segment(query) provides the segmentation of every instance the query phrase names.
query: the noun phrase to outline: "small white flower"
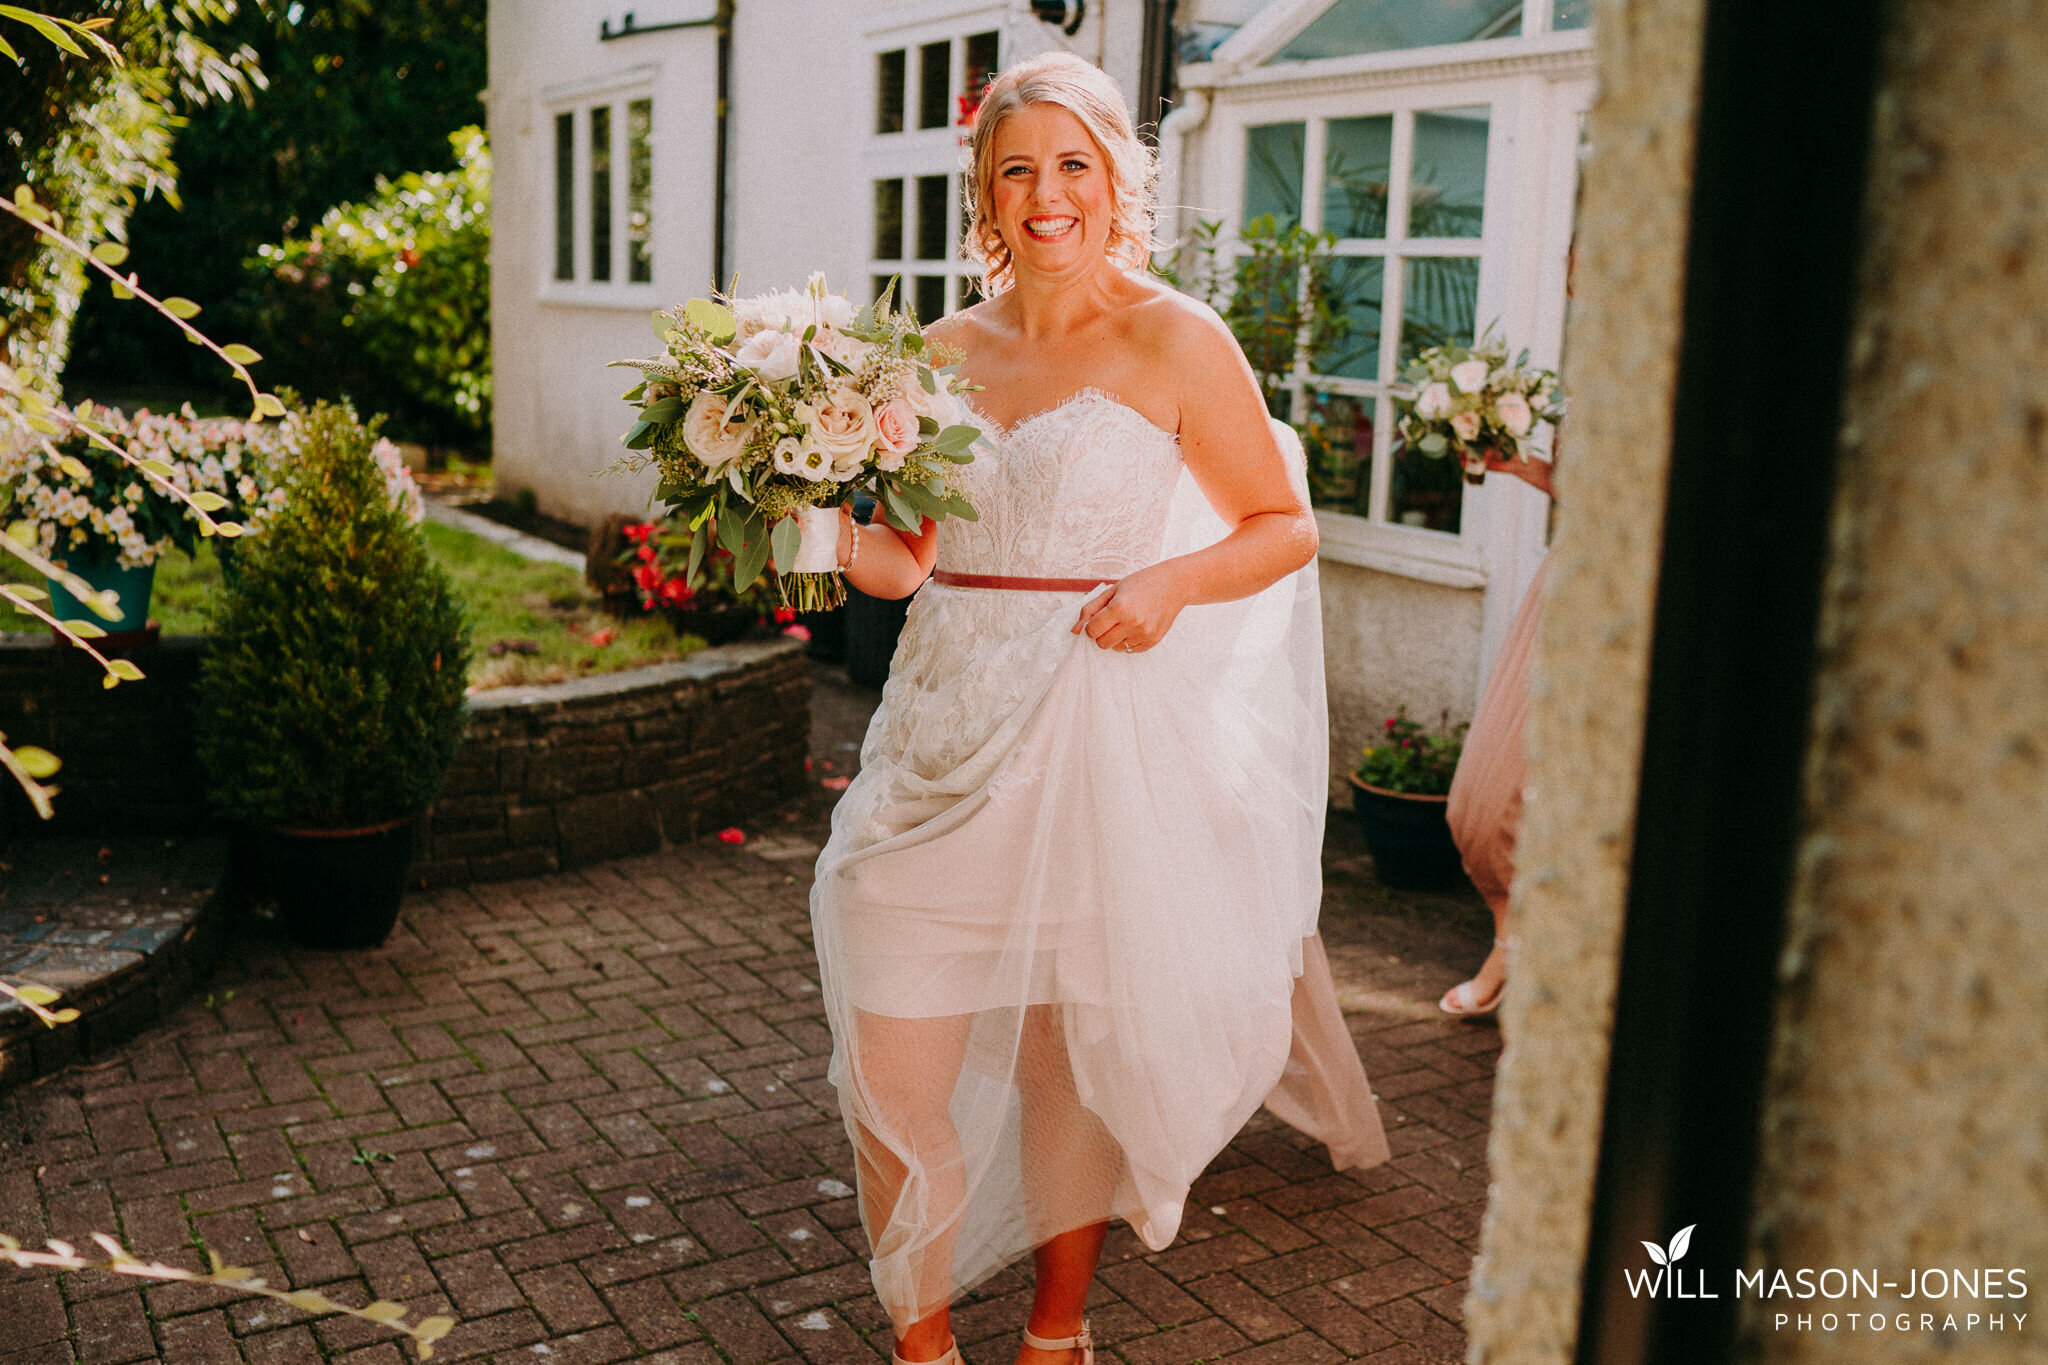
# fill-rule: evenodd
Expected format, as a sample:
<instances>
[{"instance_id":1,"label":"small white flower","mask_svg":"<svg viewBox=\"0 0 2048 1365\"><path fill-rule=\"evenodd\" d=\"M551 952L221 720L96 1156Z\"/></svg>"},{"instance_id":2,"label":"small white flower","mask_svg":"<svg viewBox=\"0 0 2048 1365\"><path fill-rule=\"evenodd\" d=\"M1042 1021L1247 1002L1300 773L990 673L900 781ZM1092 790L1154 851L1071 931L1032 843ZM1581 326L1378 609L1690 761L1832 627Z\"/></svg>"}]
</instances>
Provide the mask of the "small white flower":
<instances>
[{"instance_id":1,"label":"small white flower","mask_svg":"<svg viewBox=\"0 0 2048 1365\"><path fill-rule=\"evenodd\" d=\"M1452 400L1449 390L1444 383L1438 382L1424 386L1417 399L1415 408L1417 415L1427 420L1440 420L1449 415Z\"/></svg>"}]
</instances>

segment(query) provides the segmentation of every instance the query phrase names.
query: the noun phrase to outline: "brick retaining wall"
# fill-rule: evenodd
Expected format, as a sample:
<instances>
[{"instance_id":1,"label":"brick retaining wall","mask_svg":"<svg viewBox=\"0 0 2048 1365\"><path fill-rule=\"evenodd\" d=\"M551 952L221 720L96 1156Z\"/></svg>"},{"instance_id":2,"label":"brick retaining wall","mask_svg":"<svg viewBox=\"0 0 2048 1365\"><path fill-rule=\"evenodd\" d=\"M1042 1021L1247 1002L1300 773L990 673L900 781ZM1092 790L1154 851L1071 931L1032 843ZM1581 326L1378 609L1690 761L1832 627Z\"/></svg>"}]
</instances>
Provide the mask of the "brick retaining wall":
<instances>
[{"instance_id":1,"label":"brick retaining wall","mask_svg":"<svg viewBox=\"0 0 2048 1365\"><path fill-rule=\"evenodd\" d=\"M538 873L685 842L778 804L802 790L810 686L801 644L779 638L708 649L678 662L550 685L494 690L470 698L470 727L444 789L420 829L415 869L434 886ZM189 696L206 643L202 637L172 637L134 654L147 680L103 691L91 660L36 636L0 638L0 729L11 743L43 745L64 758L55 821L39 822L11 781L0 783L0 836L221 832L221 823L208 812L193 749Z\"/></svg>"}]
</instances>

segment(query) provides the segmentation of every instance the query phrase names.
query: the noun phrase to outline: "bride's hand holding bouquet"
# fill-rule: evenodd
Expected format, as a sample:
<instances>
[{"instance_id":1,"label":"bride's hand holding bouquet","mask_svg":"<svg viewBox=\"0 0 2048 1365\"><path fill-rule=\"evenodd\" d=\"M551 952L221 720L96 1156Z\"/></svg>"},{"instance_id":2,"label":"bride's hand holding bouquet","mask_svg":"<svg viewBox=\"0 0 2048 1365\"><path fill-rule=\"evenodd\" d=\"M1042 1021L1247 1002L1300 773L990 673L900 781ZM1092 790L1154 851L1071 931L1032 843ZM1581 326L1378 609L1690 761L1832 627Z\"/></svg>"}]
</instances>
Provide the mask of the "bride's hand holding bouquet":
<instances>
[{"instance_id":1,"label":"bride's hand holding bouquet","mask_svg":"<svg viewBox=\"0 0 2048 1365\"><path fill-rule=\"evenodd\" d=\"M745 590L773 560L784 602L806 612L834 607L845 600L837 555L842 507L859 490L875 497L888 524L909 535L919 532L924 519L975 518L973 507L952 488L952 467L969 462L979 429L961 420L955 357L926 342L914 317L891 307L891 293L862 309L826 291L822 274L813 274L806 288L729 301L698 299L654 315L653 325L666 350L653 358L612 362L642 371L644 381L623 396L640 409L623 442L642 456L622 462L627 469L656 464L661 477L657 495L692 534L686 578L693 584L712 538L735 556L734 587Z\"/></svg>"}]
</instances>

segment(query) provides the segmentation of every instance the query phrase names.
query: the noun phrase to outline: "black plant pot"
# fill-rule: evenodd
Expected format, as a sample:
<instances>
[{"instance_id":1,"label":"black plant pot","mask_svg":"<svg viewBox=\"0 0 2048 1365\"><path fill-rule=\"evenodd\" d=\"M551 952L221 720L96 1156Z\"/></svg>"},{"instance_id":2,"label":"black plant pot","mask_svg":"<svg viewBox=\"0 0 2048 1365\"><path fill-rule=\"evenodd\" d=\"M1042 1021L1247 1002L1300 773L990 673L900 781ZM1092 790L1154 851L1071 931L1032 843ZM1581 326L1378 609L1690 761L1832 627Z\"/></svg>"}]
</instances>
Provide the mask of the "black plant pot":
<instances>
[{"instance_id":1,"label":"black plant pot","mask_svg":"<svg viewBox=\"0 0 2048 1365\"><path fill-rule=\"evenodd\" d=\"M1372 855L1377 876L1387 886L1402 890L1435 891L1455 888L1464 877L1461 857L1451 836L1446 817L1447 797L1396 793L1363 782L1352 776L1355 811Z\"/></svg>"},{"instance_id":2,"label":"black plant pot","mask_svg":"<svg viewBox=\"0 0 2048 1365\"><path fill-rule=\"evenodd\" d=\"M872 597L849 586L846 604L840 609L846 617L844 655L849 680L857 687L880 689L887 680L894 654L906 617L910 599L885 599Z\"/></svg>"},{"instance_id":3,"label":"black plant pot","mask_svg":"<svg viewBox=\"0 0 2048 1365\"><path fill-rule=\"evenodd\" d=\"M412 856L415 821L409 818L357 830L293 830L268 828L255 831L255 892L276 901L279 927L300 946L325 949L376 947L384 942L396 922Z\"/></svg>"},{"instance_id":4,"label":"black plant pot","mask_svg":"<svg viewBox=\"0 0 2048 1365\"><path fill-rule=\"evenodd\" d=\"M759 613L750 608L735 605L715 607L662 607L663 614L677 633L698 636L713 646L731 643L746 636L760 620Z\"/></svg>"}]
</instances>

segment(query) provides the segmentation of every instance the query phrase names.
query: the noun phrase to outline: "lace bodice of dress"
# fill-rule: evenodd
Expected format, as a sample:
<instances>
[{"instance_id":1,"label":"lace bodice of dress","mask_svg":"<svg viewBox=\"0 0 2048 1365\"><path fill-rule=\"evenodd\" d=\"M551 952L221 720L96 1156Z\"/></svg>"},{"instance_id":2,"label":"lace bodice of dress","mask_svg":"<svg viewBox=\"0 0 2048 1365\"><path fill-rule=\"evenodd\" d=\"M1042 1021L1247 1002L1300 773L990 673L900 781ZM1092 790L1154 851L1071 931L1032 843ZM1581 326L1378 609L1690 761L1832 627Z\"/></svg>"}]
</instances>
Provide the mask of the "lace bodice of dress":
<instances>
[{"instance_id":1,"label":"lace bodice of dress","mask_svg":"<svg viewBox=\"0 0 2048 1365\"><path fill-rule=\"evenodd\" d=\"M954 572L1024 576L1117 578L1157 560L1169 504L1181 469L1179 440L1112 395L1091 387L1006 429L975 409L969 417L984 431L972 463L958 467L958 489L976 508L978 522L952 517L941 523L936 565Z\"/></svg>"}]
</instances>

